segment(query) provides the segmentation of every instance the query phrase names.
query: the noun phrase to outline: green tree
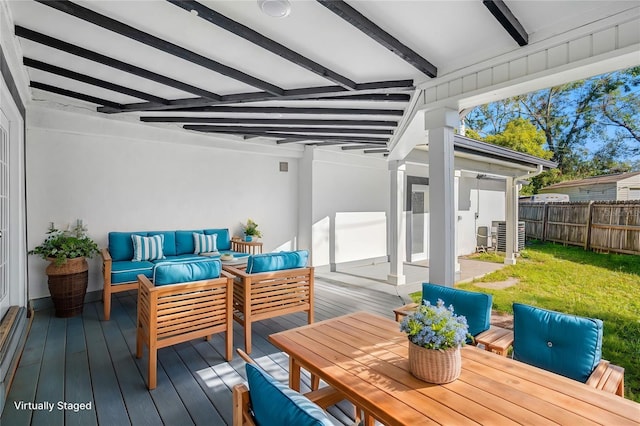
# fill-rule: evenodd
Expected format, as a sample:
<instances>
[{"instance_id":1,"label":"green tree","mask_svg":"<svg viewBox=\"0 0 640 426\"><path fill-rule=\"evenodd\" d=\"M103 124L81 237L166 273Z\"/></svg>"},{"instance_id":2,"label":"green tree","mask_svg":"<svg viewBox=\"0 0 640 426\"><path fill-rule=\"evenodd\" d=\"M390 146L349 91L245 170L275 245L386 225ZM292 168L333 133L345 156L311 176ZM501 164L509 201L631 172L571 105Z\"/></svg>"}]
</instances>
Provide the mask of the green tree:
<instances>
[{"instance_id":1,"label":"green tree","mask_svg":"<svg viewBox=\"0 0 640 426\"><path fill-rule=\"evenodd\" d=\"M549 159L552 157L553 153L543 148L546 142L544 133L536 128L532 123L523 118L516 118L507 123L503 132L485 137L484 141L511 149L517 151L530 154L540 158Z\"/></svg>"}]
</instances>

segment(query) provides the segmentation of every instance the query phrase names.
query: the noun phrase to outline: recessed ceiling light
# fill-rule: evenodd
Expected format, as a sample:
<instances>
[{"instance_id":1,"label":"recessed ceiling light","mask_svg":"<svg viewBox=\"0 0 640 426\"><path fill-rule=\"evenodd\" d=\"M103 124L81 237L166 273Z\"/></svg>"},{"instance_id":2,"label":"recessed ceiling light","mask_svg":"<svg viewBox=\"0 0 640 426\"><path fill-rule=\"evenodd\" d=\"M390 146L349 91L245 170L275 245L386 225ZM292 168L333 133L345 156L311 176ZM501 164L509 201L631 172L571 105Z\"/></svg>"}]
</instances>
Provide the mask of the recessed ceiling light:
<instances>
[{"instance_id":1,"label":"recessed ceiling light","mask_svg":"<svg viewBox=\"0 0 640 426\"><path fill-rule=\"evenodd\" d=\"M288 16L291 10L291 5L289 0L258 0L258 4L263 13L271 17L279 18Z\"/></svg>"}]
</instances>

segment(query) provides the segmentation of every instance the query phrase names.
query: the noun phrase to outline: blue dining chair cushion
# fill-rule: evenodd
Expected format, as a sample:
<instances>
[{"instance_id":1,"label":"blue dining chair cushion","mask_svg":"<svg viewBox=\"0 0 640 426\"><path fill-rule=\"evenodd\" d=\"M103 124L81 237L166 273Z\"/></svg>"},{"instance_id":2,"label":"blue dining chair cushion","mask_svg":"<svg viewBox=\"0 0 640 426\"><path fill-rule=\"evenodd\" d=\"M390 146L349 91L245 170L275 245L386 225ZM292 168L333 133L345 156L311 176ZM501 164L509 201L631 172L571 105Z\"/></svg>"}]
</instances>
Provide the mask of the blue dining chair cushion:
<instances>
[{"instance_id":1,"label":"blue dining chair cushion","mask_svg":"<svg viewBox=\"0 0 640 426\"><path fill-rule=\"evenodd\" d=\"M212 279L219 278L221 271L221 262L216 259L205 259L187 262L169 262L159 263L154 266L153 275L153 281L156 286L189 282Z\"/></svg>"},{"instance_id":2,"label":"blue dining chair cushion","mask_svg":"<svg viewBox=\"0 0 640 426\"><path fill-rule=\"evenodd\" d=\"M307 265L309 253L305 250L301 250L297 251L260 254L250 256L247 263L247 273L258 273L306 267Z\"/></svg>"},{"instance_id":3,"label":"blue dining chair cushion","mask_svg":"<svg viewBox=\"0 0 640 426\"><path fill-rule=\"evenodd\" d=\"M472 336L476 336L490 328L490 324L492 303L492 296L488 294L463 290L427 283L423 283L422 290L422 300L427 300L434 306L440 298L446 306L453 305L455 314L465 316L469 327L468 331Z\"/></svg>"},{"instance_id":4,"label":"blue dining chair cushion","mask_svg":"<svg viewBox=\"0 0 640 426\"><path fill-rule=\"evenodd\" d=\"M584 383L589 377L600 361L602 344L603 328L603 320L582 317L556 312L514 302L513 306L514 316L514 359L548 370Z\"/></svg>"},{"instance_id":5,"label":"blue dining chair cushion","mask_svg":"<svg viewBox=\"0 0 640 426\"><path fill-rule=\"evenodd\" d=\"M281 383L276 380L259 367L252 364L246 364L246 373L249 386L251 404L256 423L260 426L294 425L299 426L329 426L333 424L321 408L304 396Z\"/></svg>"}]
</instances>

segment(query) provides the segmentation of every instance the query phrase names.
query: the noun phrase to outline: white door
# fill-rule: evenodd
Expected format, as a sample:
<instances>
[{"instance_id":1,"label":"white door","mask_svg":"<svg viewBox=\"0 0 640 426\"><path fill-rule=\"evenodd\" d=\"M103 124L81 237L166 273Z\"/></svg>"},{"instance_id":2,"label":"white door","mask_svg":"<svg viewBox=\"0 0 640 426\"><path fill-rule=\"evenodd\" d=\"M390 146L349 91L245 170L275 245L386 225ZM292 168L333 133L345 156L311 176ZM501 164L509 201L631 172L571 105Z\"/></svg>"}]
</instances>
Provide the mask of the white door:
<instances>
[{"instance_id":1,"label":"white door","mask_svg":"<svg viewBox=\"0 0 640 426\"><path fill-rule=\"evenodd\" d=\"M4 316L9 306L10 301L9 288L9 231L8 227L9 221L9 135L9 122L5 115L0 110L0 319Z\"/></svg>"}]
</instances>

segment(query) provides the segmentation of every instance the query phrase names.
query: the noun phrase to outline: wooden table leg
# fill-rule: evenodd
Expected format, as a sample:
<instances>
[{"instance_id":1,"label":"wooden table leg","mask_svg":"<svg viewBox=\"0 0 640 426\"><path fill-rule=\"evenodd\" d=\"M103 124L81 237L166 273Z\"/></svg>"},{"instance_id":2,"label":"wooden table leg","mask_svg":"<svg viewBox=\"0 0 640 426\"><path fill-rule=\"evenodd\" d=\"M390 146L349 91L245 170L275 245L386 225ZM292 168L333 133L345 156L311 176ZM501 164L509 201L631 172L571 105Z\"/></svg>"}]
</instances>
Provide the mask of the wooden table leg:
<instances>
[{"instance_id":1,"label":"wooden table leg","mask_svg":"<svg viewBox=\"0 0 640 426\"><path fill-rule=\"evenodd\" d=\"M299 363L291 356L289 358L289 387L294 390L300 392L300 370L301 368Z\"/></svg>"}]
</instances>

